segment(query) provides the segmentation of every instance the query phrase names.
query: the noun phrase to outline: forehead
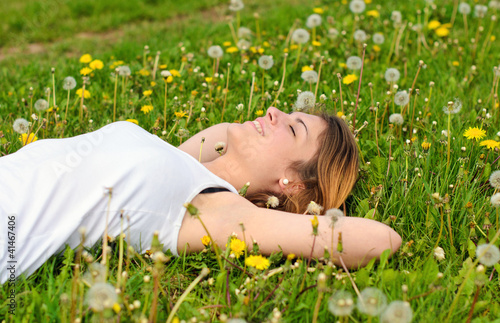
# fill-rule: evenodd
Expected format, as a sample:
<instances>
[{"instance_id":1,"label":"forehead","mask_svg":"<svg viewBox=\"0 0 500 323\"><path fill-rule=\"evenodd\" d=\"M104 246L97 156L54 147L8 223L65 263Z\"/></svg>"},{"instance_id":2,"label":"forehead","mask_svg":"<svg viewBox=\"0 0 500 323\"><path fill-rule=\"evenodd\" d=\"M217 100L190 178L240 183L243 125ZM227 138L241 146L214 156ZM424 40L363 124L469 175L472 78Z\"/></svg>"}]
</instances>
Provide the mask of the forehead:
<instances>
[{"instance_id":1,"label":"forehead","mask_svg":"<svg viewBox=\"0 0 500 323\"><path fill-rule=\"evenodd\" d=\"M303 121L307 127L308 129L309 134L313 137L318 137L323 131L326 128L327 124L325 120L321 117L301 112L294 112L290 115L295 119L299 119Z\"/></svg>"}]
</instances>

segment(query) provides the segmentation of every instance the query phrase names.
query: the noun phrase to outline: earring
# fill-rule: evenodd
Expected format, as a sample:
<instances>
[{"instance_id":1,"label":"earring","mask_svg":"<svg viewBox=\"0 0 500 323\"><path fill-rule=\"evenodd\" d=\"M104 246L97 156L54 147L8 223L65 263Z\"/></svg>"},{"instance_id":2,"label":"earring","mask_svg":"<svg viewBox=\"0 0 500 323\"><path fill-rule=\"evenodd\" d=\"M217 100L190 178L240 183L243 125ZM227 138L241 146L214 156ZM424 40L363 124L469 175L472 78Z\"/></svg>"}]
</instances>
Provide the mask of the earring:
<instances>
[{"instance_id":1,"label":"earring","mask_svg":"<svg viewBox=\"0 0 500 323\"><path fill-rule=\"evenodd\" d=\"M289 181L289 180L285 178L284 180L283 178L283 183L284 185L288 185Z\"/></svg>"}]
</instances>

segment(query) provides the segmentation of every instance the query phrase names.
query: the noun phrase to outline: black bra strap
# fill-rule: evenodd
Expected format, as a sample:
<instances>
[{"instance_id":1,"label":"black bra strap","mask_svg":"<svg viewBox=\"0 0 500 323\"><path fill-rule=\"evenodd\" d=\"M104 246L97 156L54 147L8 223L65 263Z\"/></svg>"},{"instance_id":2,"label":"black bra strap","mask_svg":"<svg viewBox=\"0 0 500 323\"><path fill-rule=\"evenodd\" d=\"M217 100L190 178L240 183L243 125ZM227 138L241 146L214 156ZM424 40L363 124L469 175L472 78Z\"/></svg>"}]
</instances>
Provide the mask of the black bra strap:
<instances>
[{"instance_id":1,"label":"black bra strap","mask_svg":"<svg viewBox=\"0 0 500 323\"><path fill-rule=\"evenodd\" d=\"M221 188L209 187L211 188L207 188L201 191L200 194L211 193L221 192L225 191L229 191L229 190L225 188Z\"/></svg>"}]
</instances>

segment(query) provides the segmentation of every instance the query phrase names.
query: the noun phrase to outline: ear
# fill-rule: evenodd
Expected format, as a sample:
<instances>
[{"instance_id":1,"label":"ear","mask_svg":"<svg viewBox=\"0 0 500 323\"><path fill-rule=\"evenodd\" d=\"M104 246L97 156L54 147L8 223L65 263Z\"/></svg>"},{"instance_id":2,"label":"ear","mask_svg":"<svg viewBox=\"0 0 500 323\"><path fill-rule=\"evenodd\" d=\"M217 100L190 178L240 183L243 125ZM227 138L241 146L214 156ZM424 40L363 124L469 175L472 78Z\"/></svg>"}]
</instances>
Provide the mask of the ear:
<instances>
[{"instance_id":1,"label":"ear","mask_svg":"<svg viewBox=\"0 0 500 323\"><path fill-rule=\"evenodd\" d=\"M293 180L289 180L288 184L285 185L283 181L284 181L285 178L281 178L279 181L279 185L282 192L287 195L291 196L295 195L305 188L305 186L302 182Z\"/></svg>"}]
</instances>

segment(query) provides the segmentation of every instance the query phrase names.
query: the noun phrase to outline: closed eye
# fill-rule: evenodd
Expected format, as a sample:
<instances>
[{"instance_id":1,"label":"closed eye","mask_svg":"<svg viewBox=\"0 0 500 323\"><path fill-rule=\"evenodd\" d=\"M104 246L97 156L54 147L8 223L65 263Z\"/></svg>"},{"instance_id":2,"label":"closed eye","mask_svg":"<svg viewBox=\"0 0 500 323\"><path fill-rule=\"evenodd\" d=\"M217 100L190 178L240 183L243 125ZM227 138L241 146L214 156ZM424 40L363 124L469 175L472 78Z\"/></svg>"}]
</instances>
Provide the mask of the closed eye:
<instances>
[{"instance_id":1,"label":"closed eye","mask_svg":"<svg viewBox=\"0 0 500 323\"><path fill-rule=\"evenodd\" d=\"M296 136L295 131L291 125L290 128L294 136Z\"/></svg>"}]
</instances>

